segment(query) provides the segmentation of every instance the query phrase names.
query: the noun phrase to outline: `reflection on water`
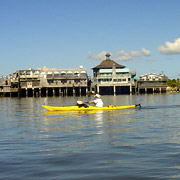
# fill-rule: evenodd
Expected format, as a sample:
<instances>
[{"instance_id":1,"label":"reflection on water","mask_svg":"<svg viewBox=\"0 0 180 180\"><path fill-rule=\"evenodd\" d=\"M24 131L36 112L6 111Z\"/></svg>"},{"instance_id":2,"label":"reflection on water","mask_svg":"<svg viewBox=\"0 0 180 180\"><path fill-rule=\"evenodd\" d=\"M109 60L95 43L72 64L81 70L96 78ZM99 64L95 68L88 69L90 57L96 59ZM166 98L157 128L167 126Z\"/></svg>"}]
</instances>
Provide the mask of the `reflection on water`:
<instances>
[{"instance_id":1,"label":"reflection on water","mask_svg":"<svg viewBox=\"0 0 180 180\"><path fill-rule=\"evenodd\" d=\"M155 179L159 180L164 179L179 179L180 175L179 171L180 157L180 111L179 94L167 94L165 95L115 96L102 96L106 105L111 104L118 105L141 104L143 109L132 109L112 111L80 112L48 112L40 106L43 104L56 106L67 105L71 105L78 100L76 97L40 98L1 98L0 101L0 155L1 175L0 179L99 179ZM92 97L82 97L82 101L88 101Z\"/></svg>"}]
</instances>

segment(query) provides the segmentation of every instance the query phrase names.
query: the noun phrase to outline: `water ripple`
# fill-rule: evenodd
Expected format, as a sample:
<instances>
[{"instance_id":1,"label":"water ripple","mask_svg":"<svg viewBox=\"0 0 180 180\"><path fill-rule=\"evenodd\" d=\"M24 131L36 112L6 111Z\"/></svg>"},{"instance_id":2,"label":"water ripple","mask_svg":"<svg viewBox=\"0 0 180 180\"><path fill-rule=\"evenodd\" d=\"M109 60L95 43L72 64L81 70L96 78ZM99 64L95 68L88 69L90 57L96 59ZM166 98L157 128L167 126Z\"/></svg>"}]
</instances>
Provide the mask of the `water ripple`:
<instances>
[{"instance_id":1,"label":"water ripple","mask_svg":"<svg viewBox=\"0 0 180 180\"><path fill-rule=\"evenodd\" d=\"M0 105L0 158L1 174L0 179L6 179L11 180L22 179L26 180L35 179L88 180L97 180L101 179L106 180L112 179L135 180L160 180L179 179L180 175L179 171L180 167L180 115L179 94L167 94L165 95L133 96L103 96L104 102L107 104L113 101L119 103L118 106L124 103L131 104L136 104L141 103L143 109L133 109L92 113L49 113L41 107L45 100L49 104L58 106L61 103L72 103L76 102L76 97L68 98L64 97L52 98L26 98L22 99L14 98L1 98ZM83 97L85 102L89 97Z\"/></svg>"}]
</instances>

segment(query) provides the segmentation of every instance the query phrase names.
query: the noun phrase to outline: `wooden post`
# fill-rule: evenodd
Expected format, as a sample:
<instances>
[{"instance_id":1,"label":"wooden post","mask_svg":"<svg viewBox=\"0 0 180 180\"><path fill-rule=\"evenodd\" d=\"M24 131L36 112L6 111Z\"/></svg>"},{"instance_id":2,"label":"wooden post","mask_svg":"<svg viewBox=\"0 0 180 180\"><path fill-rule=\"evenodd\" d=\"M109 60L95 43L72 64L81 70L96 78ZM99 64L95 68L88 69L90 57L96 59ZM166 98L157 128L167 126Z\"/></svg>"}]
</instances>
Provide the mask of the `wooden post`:
<instances>
[{"instance_id":1,"label":"wooden post","mask_svg":"<svg viewBox=\"0 0 180 180\"><path fill-rule=\"evenodd\" d=\"M53 94L53 98L55 95L55 88L52 88Z\"/></svg>"},{"instance_id":2,"label":"wooden post","mask_svg":"<svg viewBox=\"0 0 180 180\"><path fill-rule=\"evenodd\" d=\"M46 98L48 95L48 88L46 88Z\"/></svg>"},{"instance_id":3,"label":"wooden post","mask_svg":"<svg viewBox=\"0 0 180 180\"><path fill-rule=\"evenodd\" d=\"M130 85L130 95L132 95L132 85Z\"/></svg>"},{"instance_id":4,"label":"wooden post","mask_svg":"<svg viewBox=\"0 0 180 180\"><path fill-rule=\"evenodd\" d=\"M66 87L65 90L65 96L67 96L68 89Z\"/></svg>"},{"instance_id":5,"label":"wooden post","mask_svg":"<svg viewBox=\"0 0 180 180\"><path fill-rule=\"evenodd\" d=\"M79 87L79 93L81 97L81 87Z\"/></svg>"},{"instance_id":6,"label":"wooden post","mask_svg":"<svg viewBox=\"0 0 180 180\"><path fill-rule=\"evenodd\" d=\"M34 88L32 88L32 97L35 97Z\"/></svg>"},{"instance_id":7,"label":"wooden post","mask_svg":"<svg viewBox=\"0 0 180 180\"><path fill-rule=\"evenodd\" d=\"M99 85L97 85L97 94L99 94Z\"/></svg>"},{"instance_id":8,"label":"wooden post","mask_svg":"<svg viewBox=\"0 0 180 180\"><path fill-rule=\"evenodd\" d=\"M113 89L113 94L116 95L116 86L114 84Z\"/></svg>"},{"instance_id":9,"label":"wooden post","mask_svg":"<svg viewBox=\"0 0 180 180\"><path fill-rule=\"evenodd\" d=\"M88 94L88 87L86 87L86 97Z\"/></svg>"},{"instance_id":10,"label":"wooden post","mask_svg":"<svg viewBox=\"0 0 180 180\"><path fill-rule=\"evenodd\" d=\"M59 88L59 96L62 96L61 88Z\"/></svg>"},{"instance_id":11,"label":"wooden post","mask_svg":"<svg viewBox=\"0 0 180 180\"><path fill-rule=\"evenodd\" d=\"M39 88L39 95L41 98L41 88Z\"/></svg>"},{"instance_id":12,"label":"wooden post","mask_svg":"<svg viewBox=\"0 0 180 180\"><path fill-rule=\"evenodd\" d=\"M73 96L75 96L75 87L73 85Z\"/></svg>"},{"instance_id":13,"label":"wooden post","mask_svg":"<svg viewBox=\"0 0 180 180\"><path fill-rule=\"evenodd\" d=\"M147 94L147 88L145 88L145 94Z\"/></svg>"},{"instance_id":14,"label":"wooden post","mask_svg":"<svg viewBox=\"0 0 180 180\"><path fill-rule=\"evenodd\" d=\"M25 92L26 90L26 97L28 97L28 89L26 87Z\"/></svg>"}]
</instances>

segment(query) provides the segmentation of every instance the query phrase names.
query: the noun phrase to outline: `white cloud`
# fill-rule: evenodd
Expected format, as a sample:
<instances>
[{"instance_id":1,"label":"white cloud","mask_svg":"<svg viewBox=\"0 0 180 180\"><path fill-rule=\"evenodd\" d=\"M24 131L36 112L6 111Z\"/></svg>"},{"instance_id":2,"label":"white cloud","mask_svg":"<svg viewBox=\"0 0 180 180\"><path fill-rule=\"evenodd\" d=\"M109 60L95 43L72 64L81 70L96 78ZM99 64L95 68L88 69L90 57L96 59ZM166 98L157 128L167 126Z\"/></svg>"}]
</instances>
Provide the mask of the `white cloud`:
<instances>
[{"instance_id":1,"label":"white cloud","mask_svg":"<svg viewBox=\"0 0 180 180\"><path fill-rule=\"evenodd\" d=\"M180 54L180 38L179 38L175 40L176 41L172 43L167 41L164 46L162 45L161 44L158 48L158 51L162 54Z\"/></svg>"},{"instance_id":2,"label":"white cloud","mask_svg":"<svg viewBox=\"0 0 180 180\"><path fill-rule=\"evenodd\" d=\"M132 60L138 57L147 56L151 56L151 52L150 51L145 49L146 48L142 48L142 51L138 51L134 50L128 51L127 52L124 50L118 50L114 53L110 53L113 58L112 59L116 61L125 61ZM92 55L92 53L90 52L88 52L88 57L92 59L102 60L106 59L105 58L106 51L102 51L102 52L96 55Z\"/></svg>"},{"instance_id":3,"label":"white cloud","mask_svg":"<svg viewBox=\"0 0 180 180\"><path fill-rule=\"evenodd\" d=\"M117 50L116 53L112 54L113 58L114 57L116 58L113 60L118 61L123 61L132 60L138 57L141 57L145 55L146 56L150 56L151 54L151 52L150 51L145 49L146 48L142 48L142 52L134 50L128 51L127 52L124 50Z\"/></svg>"},{"instance_id":4,"label":"white cloud","mask_svg":"<svg viewBox=\"0 0 180 180\"><path fill-rule=\"evenodd\" d=\"M133 50L131 51L129 51L128 54L133 57L137 57L142 56L141 52L140 52Z\"/></svg>"},{"instance_id":5,"label":"white cloud","mask_svg":"<svg viewBox=\"0 0 180 180\"><path fill-rule=\"evenodd\" d=\"M114 58L115 56L115 61L122 61L131 60L132 59L132 55L129 54L131 53L129 53L124 50L117 50L116 53L112 54L111 54Z\"/></svg>"},{"instance_id":6,"label":"white cloud","mask_svg":"<svg viewBox=\"0 0 180 180\"><path fill-rule=\"evenodd\" d=\"M126 54L122 56L120 56L115 58L115 61L125 61L133 59L131 58L133 57L127 54Z\"/></svg>"},{"instance_id":7,"label":"white cloud","mask_svg":"<svg viewBox=\"0 0 180 180\"><path fill-rule=\"evenodd\" d=\"M144 48L141 49L141 50L143 54L143 55L147 56L151 56L151 52L148 50Z\"/></svg>"},{"instance_id":8,"label":"white cloud","mask_svg":"<svg viewBox=\"0 0 180 180\"><path fill-rule=\"evenodd\" d=\"M94 59L97 60L101 60L105 59L105 56L107 52L106 51L102 51L102 52L96 55L92 55L92 54L89 50L88 54L88 58Z\"/></svg>"},{"instance_id":9,"label":"white cloud","mask_svg":"<svg viewBox=\"0 0 180 180\"><path fill-rule=\"evenodd\" d=\"M125 54L126 52L123 50L117 50L116 53L113 54L113 56L120 56Z\"/></svg>"}]
</instances>

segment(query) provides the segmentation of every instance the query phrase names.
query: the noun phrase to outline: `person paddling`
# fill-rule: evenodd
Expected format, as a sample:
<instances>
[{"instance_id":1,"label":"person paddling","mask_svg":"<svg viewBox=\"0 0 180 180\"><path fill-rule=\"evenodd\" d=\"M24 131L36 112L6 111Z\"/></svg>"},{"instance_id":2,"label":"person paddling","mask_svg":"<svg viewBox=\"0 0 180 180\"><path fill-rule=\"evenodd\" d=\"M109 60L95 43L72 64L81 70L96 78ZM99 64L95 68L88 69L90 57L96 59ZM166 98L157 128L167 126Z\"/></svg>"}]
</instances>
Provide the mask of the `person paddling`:
<instances>
[{"instance_id":1,"label":"person paddling","mask_svg":"<svg viewBox=\"0 0 180 180\"><path fill-rule=\"evenodd\" d=\"M98 107L103 107L103 102L100 95L98 94L97 94L93 97L95 97L95 100L87 102L89 103L93 103Z\"/></svg>"}]
</instances>

